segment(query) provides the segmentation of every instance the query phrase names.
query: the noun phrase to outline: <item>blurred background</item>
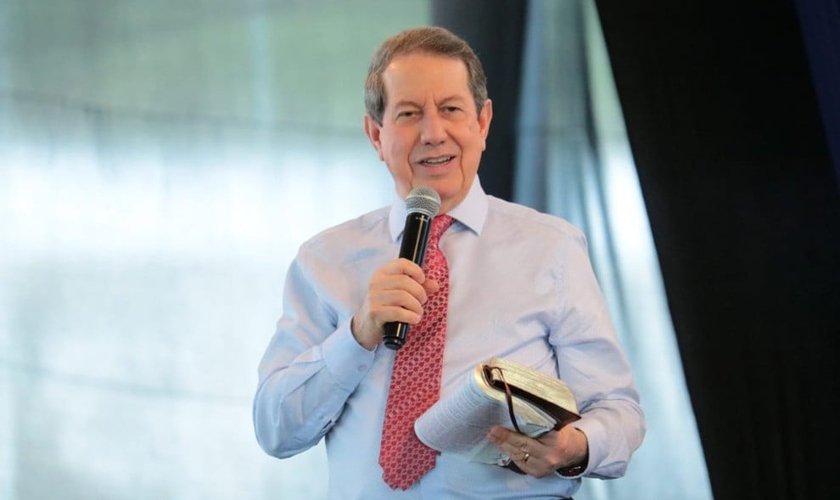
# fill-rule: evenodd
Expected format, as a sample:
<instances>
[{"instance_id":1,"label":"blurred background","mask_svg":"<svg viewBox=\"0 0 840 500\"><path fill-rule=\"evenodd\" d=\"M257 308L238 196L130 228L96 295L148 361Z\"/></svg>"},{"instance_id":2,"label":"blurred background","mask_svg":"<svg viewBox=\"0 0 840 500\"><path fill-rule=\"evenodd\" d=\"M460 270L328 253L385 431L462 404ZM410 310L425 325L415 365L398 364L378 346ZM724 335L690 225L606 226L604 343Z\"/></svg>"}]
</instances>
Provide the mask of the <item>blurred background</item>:
<instances>
[{"instance_id":1,"label":"blurred background","mask_svg":"<svg viewBox=\"0 0 840 500\"><path fill-rule=\"evenodd\" d=\"M392 186L362 132L362 88L368 57L382 37L407 26L428 21L429 7L425 2L247 1L0 1L0 354L0 498L10 500L49 499L217 499L324 498L324 455L321 449L284 462L264 456L254 440L249 406L256 382L256 366L278 319L284 271L301 241L321 228L390 201Z\"/></svg>"},{"instance_id":2,"label":"blurred background","mask_svg":"<svg viewBox=\"0 0 840 500\"><path fill-rule=\"evenodd\" d=\"M370 55L384 38L406 27L428 24L446 25L472 42L487 66L496 112L481 177L490 192L567 218L586 230L595 267L635 370L650 429L625 478L614 481L587 480L577 499L707 500L713 498L650 227L598 13L592 1L471 2L420 0L246 0L240 1L0 0L0 499L231 499L326 498L325 455L321 446L290 459L278 460L263 454L254 439L250 413L258 363L279 315L284 274L300 243L323 228L391 202L394 186L363 133L363 82ZM514 47L516 66L500 64L496 57Z\"/></svg>"}]
</instances>

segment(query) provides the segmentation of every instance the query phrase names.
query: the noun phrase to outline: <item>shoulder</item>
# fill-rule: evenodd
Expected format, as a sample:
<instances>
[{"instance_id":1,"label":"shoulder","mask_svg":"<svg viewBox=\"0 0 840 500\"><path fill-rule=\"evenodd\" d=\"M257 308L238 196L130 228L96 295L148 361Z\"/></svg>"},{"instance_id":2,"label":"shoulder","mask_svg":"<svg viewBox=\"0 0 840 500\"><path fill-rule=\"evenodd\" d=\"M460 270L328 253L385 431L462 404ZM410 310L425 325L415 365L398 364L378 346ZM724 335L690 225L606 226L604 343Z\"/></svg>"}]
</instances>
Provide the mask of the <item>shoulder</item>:
<instances>
[{"instance_id":1,"label":"shoulder","mask_svg":"<svg viewBox=\"0 0 840 500\"><path fill-rule=\"evenodd\" d=\"M488 195L488 227L503 227L514 228L518 231L525 233L524 237L538 236L542 239L572 240L580 244L586 245L586 239L582 230L578 227L562 217L538 211L530 207L498 198Z\"/></svg>"},{"instance_id":2,"label":"shoulder","mask_svg":"<svg viewBox=\"0 0 840 500\"><path fill-rule=\"evenodd\" d=\"M388 237L388 225L389 207L382 207L322 230L303 242L300 248L302 254L334 257L346 253L358 252L360 248L370 247L382 244Z\"/></svg>"}]
</instances>

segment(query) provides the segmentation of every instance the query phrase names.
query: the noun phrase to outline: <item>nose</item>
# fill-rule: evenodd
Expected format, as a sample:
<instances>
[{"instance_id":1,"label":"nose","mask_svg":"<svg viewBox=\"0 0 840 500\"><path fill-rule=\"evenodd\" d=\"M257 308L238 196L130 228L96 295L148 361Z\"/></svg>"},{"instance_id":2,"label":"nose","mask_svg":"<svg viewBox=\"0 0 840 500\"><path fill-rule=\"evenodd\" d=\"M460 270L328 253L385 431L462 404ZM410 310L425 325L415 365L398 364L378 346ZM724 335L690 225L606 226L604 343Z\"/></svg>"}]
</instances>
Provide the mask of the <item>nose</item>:
<instances>
[{"instance_id":1,"label":"nose","mask_svg":"<svg viewBox=\"0 0 840 500\"><path fill-rule=\"evenodd\" d=\"M438 112L424 113L421 125L421 140L424 144L433 145L439 144L445 141L446 137L445 121Z\"/></svg>"}]
</instances>

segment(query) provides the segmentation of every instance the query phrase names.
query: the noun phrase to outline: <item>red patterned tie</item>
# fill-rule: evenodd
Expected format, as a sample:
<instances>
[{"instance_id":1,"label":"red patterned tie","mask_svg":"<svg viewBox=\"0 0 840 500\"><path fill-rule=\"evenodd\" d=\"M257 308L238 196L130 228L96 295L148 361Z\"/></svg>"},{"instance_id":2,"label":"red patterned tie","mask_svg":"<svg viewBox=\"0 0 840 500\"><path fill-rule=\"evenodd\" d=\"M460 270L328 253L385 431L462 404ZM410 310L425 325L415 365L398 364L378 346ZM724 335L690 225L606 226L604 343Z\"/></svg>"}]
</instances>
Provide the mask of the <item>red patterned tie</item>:
<instances>
[{"instance_id":1,"label":"red patterned tie","mask_svg":"<svg viewBox=\"0 0 840 500\"><path fill-rule=\"evenodd\" d=\"M449 284L448 266L444 255L438 247L439 237L452 225L453 219L446 214L433 219L424 262L425 274L440 284L439 290L432 295L424 305L422 321L409 331L404 345L397 352L392 374L383 429L379 462L383 469L383 479L392 488L407 489L434 466L437 452L426 446L416 437L413 428L415 420L439 398L440 384L445 337Z\"/></svg>"}]
</instances>

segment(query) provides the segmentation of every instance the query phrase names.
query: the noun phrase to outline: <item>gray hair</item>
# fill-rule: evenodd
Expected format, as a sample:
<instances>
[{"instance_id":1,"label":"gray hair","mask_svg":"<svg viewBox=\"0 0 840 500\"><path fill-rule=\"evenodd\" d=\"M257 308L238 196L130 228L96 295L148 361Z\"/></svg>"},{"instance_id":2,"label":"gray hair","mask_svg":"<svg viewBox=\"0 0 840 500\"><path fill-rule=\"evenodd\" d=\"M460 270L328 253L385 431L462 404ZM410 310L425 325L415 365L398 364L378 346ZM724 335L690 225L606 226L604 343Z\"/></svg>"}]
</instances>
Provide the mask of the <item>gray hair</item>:
<instances>
[{"instance_id":1,"label":"gray hair","mask_svg":"<svg viewBox=\"0 0 840 500\"><path fill-rule=\"evenodd\" d=\"M486 77L479 59L467 42L448 30L440 27L427 26L408 29L386 39L379 47L372 58L365 83L365 103L366 111L378 124L382 123L387 98L382 75L394 57L414 52L421 52L460 59L466 64L469 88L476 105L476 112L480 113L488 97L486 85Z\"/></svg>"}]
</instances>

